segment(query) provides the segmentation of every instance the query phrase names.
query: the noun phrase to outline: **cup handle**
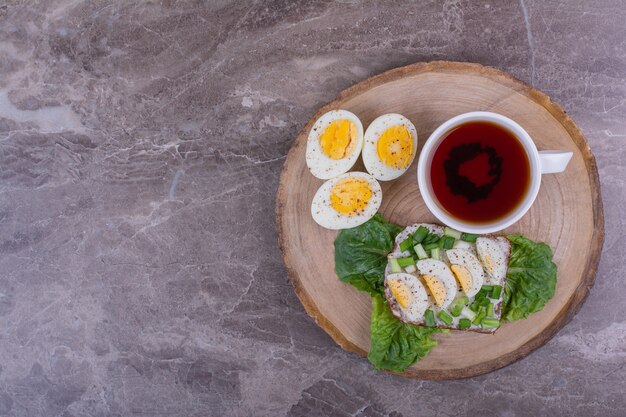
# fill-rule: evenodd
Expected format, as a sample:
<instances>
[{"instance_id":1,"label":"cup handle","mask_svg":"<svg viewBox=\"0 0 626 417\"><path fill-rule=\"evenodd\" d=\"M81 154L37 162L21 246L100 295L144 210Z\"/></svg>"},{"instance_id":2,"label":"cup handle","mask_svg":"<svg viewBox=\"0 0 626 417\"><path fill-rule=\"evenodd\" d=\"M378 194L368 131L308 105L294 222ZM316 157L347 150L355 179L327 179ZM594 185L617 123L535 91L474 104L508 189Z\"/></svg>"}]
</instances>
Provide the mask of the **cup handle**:
<instances>
[{"instance_id":1,"label":"cup handle","mask_svg":"<svg viewBox=\"0 0 626 417\"><path fill-rule=\"evenodd\" d=\"M558 173L563 172L566 168L573 155L573 152L557 151L549 151L539 151L539 156L541 164L541 173L543 174Z\"/></svg>"}]
</instances>

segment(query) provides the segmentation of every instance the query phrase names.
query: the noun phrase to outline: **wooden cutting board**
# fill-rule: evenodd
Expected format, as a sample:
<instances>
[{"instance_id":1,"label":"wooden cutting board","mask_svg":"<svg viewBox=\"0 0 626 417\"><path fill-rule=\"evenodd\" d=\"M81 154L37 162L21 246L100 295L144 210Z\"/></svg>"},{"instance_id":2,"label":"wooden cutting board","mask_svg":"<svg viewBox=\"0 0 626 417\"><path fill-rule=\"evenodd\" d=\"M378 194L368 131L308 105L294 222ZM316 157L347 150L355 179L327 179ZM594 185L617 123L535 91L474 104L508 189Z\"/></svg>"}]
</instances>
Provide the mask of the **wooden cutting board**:
<instances>
[{"instance_id":1,"label":"wooden cutting board","mask_svg":"<svg viewBox=\"0 0 626 417\"><path fill-rule=\"evenodd\" d=\"M369 350L370 296L338 281L334 271L334 240L337 233L318 226L311 218L310 207L314 193L323 182L310 174L304 160L308 133L317 117L330 110L342 108L354 112L366 126L379 115L392 112L403 114L413 122L418 132L418 151L435 128L447 119L465 112L480 110L496 112L514 119L531 135L540 150L568 150L574 153L567 170L560 174L544 175L538 197L531 210L517 223L501 234L521 233L533 240L547 242L554 250L554 261L559 267L556 294L543 310L527 319L504 324L494 335L455 331L436 336L440 345L401 375L423 379L453 379L474 376L495 370L522 358L551 338L578 311L594 282L604 236L604 224L598 175L594 157L583 135L569 116L546 95L501 71L476 64L452 62L429 62L401 67L370 78L344 91L332 102L322 108L307 124L293 143L281 175L276 207L279 241L289 275L296 292L309 315L344 349L365 356ZM421 199L416 180L417 157L405 175L396 180L382 183L383 201L380 210L385 219L400 225L422 222L436 222ZM364 170L360 161L352 170Z\"/></svg>"}]
</instances>

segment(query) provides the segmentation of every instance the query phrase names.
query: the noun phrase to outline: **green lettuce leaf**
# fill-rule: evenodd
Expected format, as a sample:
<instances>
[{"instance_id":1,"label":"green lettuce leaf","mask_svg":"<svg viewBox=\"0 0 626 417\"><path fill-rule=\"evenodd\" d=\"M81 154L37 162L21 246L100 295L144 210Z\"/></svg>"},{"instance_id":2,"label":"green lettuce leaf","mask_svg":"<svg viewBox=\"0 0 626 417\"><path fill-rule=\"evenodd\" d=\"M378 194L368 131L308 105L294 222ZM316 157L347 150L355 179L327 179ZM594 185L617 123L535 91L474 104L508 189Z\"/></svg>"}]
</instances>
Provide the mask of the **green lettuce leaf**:
<instances>
[{"instance_id":1,"label":"green lettuce leaf","mask_svg":"<svg viewBox=\"0 0 626 417\"><path fill-rule=\"evenodd\" d=\"M392 250L395 236L403 229L393 224L387 223L379 213L366 223L354 228L342 230L338 235L334 243L335 251L335 270L340 280L372 295L382 294L384 282L384 272L387 262L387 254Z\"/></svg>"},{"instance_id":2,"label":"green lettuce leaf","mask_svg":"<svg viewBox=\"0 0 626 417\"><path fill-rule=\"evenodd\" d=\"M372 299L373 310L371 316L371 345L368 359L376 369L382 369L399 372L403 372L408 367L428 354L431 349L437 345L437 341L431 338L431 334L439 332L441 330L407 324L400 321L393 315L383 295L375 295Z\"/></svg>"},{"instance_id":3,"label":"green lettuce leaf","mask_svg":"<svg viewBox=\"0 0 626 417\"><path fill-rule=\"evenodd\" d=\"M530 314L542 310L548 300L554 296L557 276L557 267L552 261L553 254L549 246L544 243L536 243L520 235L507 236L512 245L503 303L503 318L510 321L526 318Z\"/></svg>"}]
</instances>

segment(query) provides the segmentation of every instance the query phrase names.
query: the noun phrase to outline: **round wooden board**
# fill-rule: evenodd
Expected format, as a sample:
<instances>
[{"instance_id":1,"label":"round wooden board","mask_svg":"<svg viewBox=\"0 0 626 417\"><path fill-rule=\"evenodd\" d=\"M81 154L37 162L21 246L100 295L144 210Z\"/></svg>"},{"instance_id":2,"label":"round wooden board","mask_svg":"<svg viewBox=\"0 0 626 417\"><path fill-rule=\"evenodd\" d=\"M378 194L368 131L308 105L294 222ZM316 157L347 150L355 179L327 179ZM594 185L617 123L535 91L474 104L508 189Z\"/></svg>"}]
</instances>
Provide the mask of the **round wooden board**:
<instances>
[{"instance_id":1,"label":"round wooden board","mask_svg":"<svg viewBox=\"0 0 626 417\"><path fill-rule=\"evenodd\" d=\"M598 175L594 157L583 135L566 113L546 95L501 71L476 64L451 62L416 63L389 71L361 82L343 92L311 119L296 139L289 153L281 176L276 208L279 240L288 272L296 292L308 313L344 349L363 355L369 351L370 296L338 281L334 271L334 240L337 233L318 226L311 218L310 207L313 195L323 182L310 174L305 161L306 140L311 126L320 115L332 109L347 109L359 116L365 127L376 117L385 113L397 112L409 118L418 130L418 151L434 129L444 121L458 114L478 110L493 111L512 118L528 131L540 150L571 150L574 155L565 173L544 176L538 198L528 213L517 223L501 234L522 233L531 239L548 243L554 251L554 260L559 267L556 294L543 310L527 319L505 324L493 335L454 331L449 334L437 335L439 346L401 375L423 379L453 379L474 376L495 370L516 361L543 344L573 317L582 304L594 281L603 241L604 225ZM382 216L399 225L436 221L421 199L416 180L417 158L406 174L394 181L381 183L383 189ZM360 161L352 170L364 170Z\"/></svg>"}]
</instances>

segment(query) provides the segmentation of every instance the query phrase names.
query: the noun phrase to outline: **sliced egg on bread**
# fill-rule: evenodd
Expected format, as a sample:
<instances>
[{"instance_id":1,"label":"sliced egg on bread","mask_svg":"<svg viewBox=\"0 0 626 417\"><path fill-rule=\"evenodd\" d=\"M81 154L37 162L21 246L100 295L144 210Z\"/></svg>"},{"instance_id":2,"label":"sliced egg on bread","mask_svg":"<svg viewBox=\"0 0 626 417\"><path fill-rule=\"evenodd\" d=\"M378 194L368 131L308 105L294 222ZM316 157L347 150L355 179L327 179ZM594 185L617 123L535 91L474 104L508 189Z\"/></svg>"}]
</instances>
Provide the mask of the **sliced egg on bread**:
<instances>
[{"instance_id":1,"label":"sliced egg on bread","mask_svg":"<svg viewBox=\"0 0 626 417\"><path fill-rule=\"evenodd\" d=\"M387 275L385 279L385 295L389 302L392 312L399 318L405 321L412 322L420 322L423 317L424 313L429 306L429 300L428 295L424 286L416 276L408 273L396 273Z\"/></svg>"},{"instance_id":2,"label":"sliced egg on bread","mask_svg":"<svg viewBox=\"0 0 626 417\"><path fill-rule=\"evenodd\" d=\"M484 282L485 276L480 262L476 256L468 250L464 249L451 249L446 251L446 255L450 263L450 268L456 278L459 282L463 291L468 297L472 297L478 293Z\"/></svg>"},{"instance_id":3,"label":"sliced egg on bread","mask_svg":"<svg viewBox=\"0 0 626 417\"><path fill-rule=\"evenodd\" d=\"M449 267L443 261L432 259L424 259L417 262L416 265L418 271L424 280L433 298L438 309L444 309L448 307L456 297L458 289L455 279Z\"/></svg>"},{"instance_id":4,"label":"sliced egg on bread","mask_svg":"<svg viewBox=\"0 0 626 417\"><path fill-rule=\"evenodd\" d=\"M504 282L508 268L507 261L511 250L510 242L504 237L479 237L476 241L476 249L479 259L487 274L487 284L500 285Z\"/></svg>"}]
</instances>

